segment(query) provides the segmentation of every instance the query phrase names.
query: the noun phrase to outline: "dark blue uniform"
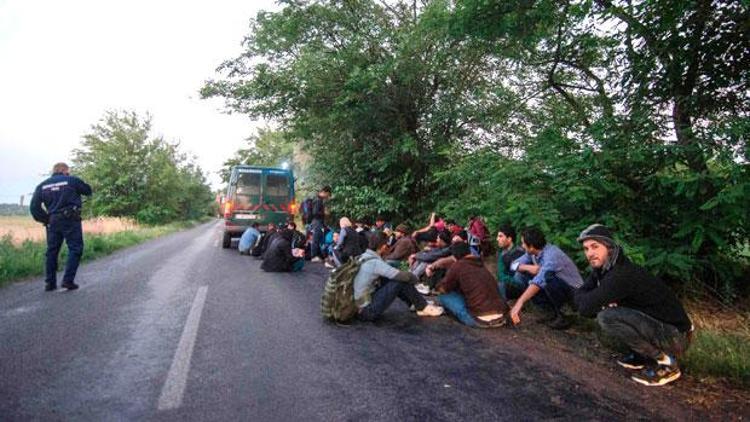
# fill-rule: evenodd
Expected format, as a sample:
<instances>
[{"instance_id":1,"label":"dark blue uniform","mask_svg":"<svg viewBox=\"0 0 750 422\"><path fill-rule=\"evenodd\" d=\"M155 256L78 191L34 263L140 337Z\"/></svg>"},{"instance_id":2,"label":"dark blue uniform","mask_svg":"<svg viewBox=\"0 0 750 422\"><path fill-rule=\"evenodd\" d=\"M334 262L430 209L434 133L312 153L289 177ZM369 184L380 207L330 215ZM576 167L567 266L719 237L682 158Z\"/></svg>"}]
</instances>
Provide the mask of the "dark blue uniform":
<instances>
[{"instance_id":1,"label":"dark blue uniform","mask_svg":"<svg viewBox=\"0 0 750 422\"><path fill-rule=\"evenodd\" d=\"M30 211L35 220L46 225L47 233L46 272L46 281L48 289L56 287L57 281L56 276L59 252L64 239L68 247L68 257L63 278L63 286L73 283L83 250L83 239L80 213L81 205L81 195L91 195L92 191L90 186L77 177L66 175L62 173L56 173L37 186L30 204Z\"/></svg>"}]
</instances>

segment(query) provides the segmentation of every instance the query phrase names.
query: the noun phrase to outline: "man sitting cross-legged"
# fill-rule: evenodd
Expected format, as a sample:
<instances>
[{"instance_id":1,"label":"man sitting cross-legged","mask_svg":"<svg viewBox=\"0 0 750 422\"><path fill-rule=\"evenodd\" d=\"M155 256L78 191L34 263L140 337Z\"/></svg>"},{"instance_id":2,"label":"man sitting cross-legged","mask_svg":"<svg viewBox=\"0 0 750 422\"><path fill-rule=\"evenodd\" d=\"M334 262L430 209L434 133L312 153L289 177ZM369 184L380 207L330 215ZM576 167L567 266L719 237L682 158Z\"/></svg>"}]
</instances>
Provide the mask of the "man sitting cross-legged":
<instances>
[{"instance_id":1,"label":"man sitting cross-legged","mask_svg":"<svg viewBox=\"0 0 750 422\"><path fill-rule=\"evenodd\" d=\"M445 277L437 286L438 299L445 309L467 326L479 328L492 328L504 325L508 309L507 304L500 296L494 277L484 266L480 257L473 255L468 244L464 242L459 242L451 245L451 252L456 261L450 268Z\"/></svg>"},{"instance_id":2,"label":"man sitting cross-legged","mask_svg":"<svg viewBox=\"0 0 750 422\"><path fill-rule=\"evenodd\" d=\"M419 316L440 316L443 312L443 308L427 302L415 289L413 284L417 282L417 277L407 271L400 271L385 262L382 257L388 254L387 235L381 232L375 232L370 238L367 250L358 258L361 262L359 270L354 279L354 298L359 308L358 318L367 321L372 321L378 319L394 301L398 297L408 305L413 305Z\"/></svg>"},{"instance_id":3,"label":"man sitting cross-legged","mask_svg":"<svg viewBox=\"0 0 750 422\"><path fill-rule=\"evenodd\" d=\"M666 284L627 258L606 227L596 224L584 229L579 238L592 271L584 284L575 294L575 302L581 315L596 318L604 333L627 345L633 352L617 361L624 368L642 371L632 376L633 380L642 384L652 386L664 385L679 378L681 374L676 358L686 350L692 324L682 305Z\"/></svg>"}]
</instances>

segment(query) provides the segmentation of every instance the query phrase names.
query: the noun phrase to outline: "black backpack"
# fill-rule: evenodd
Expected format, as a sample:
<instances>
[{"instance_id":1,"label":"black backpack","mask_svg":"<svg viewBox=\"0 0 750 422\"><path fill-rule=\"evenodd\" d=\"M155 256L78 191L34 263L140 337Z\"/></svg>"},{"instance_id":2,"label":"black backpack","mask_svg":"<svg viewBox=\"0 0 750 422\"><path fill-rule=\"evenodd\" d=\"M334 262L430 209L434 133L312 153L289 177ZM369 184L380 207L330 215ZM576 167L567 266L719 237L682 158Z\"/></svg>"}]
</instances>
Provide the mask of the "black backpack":
<instances>
[{"instance_id":1,"label":"black backpack","mask_svg":"<svg viewBox=\"0 0 750 422\"><path fill-rule=\"evenodd\" d=\"M357 259L353 257L339 267L333 270L326 282L321 300L321 313L325 319L335 322L348 322L356 316L358 309L354 299L354 288L353 283L355 278L359 271L361 264L373 258L369 257L361 259Z\"/></svg>"}]
</instances>

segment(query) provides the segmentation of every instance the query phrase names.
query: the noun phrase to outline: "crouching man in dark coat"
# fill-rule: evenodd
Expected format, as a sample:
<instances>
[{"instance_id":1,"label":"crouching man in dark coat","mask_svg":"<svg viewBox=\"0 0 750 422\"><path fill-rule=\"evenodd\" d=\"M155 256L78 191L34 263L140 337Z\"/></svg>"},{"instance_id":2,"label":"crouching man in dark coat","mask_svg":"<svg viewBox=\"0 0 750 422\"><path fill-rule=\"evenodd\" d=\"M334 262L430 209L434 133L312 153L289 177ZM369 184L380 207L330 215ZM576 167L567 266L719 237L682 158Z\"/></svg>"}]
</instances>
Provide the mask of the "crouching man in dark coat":
<instances>
[{"instance_id":1,"label":"crouching man in dark coat","mask_svg":"<svg viewBox=\"0 0 750 422\"><path fill-rule=\"evenodd\" d=\"M579 312L582 316L595 317L605 334L627 345L633 352L617 360L619 364L626 368L639 371L632 375L633 380L644 385L655 386L665 385L679 378L681 373L676 359L686 350L692 325L682 305L667 285L661 280L650 274L643 268L634 264L626 257L608 229L602 225L594 224L583 231L577 240L581 242L592 272L582 287L576 291L574 299Z\"/></svg>"}]
</instances>

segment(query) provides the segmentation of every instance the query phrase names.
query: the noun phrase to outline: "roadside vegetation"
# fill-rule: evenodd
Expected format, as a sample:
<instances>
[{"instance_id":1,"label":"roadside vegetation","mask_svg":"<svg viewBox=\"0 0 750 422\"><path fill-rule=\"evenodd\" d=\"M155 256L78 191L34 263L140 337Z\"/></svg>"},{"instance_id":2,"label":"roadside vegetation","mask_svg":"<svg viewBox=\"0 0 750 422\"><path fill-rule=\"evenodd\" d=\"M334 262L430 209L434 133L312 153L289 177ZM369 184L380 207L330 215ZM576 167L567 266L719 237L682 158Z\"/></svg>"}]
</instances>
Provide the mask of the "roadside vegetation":
<instances>
[{"instance_id":1,"label":"roadside vegetation","mask_svg":"<svg viewBox=\"0 0 750 422\"><path fill-rule=\"evenodd\" d=\"M194 226L202 221L206 221L207 217L201 220L183 221L154 226L131 226L124 230L117 231L115 230L99 232L85 232L84 237L85 247L82 262L89 261L112 253L118 250L141 243L148 240ZM9 233L0 238L0 286L10 281L27 277L44 275L44 267L46 244L44 239L38 240L27 239L22 241L14 240L13 234ZM63 270L67 254L67 248L63 246L59 259L59 268Z\"/></svg>"},{"instance_id":2,"label":"roadside vegetation","mask_svg":"<svg viewBox=\"0 0 750 422\"><path fill-rule=\"evenodd\" d=\"M718 310L700 313L706 320L686 361L692 374L709 374L747 384L748 372L747 300L750 293L750 218L750 151L747 144L750 125L750 38L745 37L750 8L746 2L557 0L523 1L437 0L424 2L367 0L355 2L282 1L279 12L260 12L253 20L241 55L219 66L220 78L205 83L202 96L226 98L227 110L273 121L276 138L294 142L296 166L306 166L308 186L332 185L334 189L333 212L355 218L384 214L394 221L423 225L432 210L459 221L482 214L492 228L506 222L516 227L538 226L585 269L585 261L574 238L584 228L595 221L610 226L632 260L668 281L685 300L718 304ZM715 329L712 321L727 317L742 323L733 329ZM300 164L298 150L312 158ZM262 150L265 144L249 141Z\"/></svg>"}]
</instances>

